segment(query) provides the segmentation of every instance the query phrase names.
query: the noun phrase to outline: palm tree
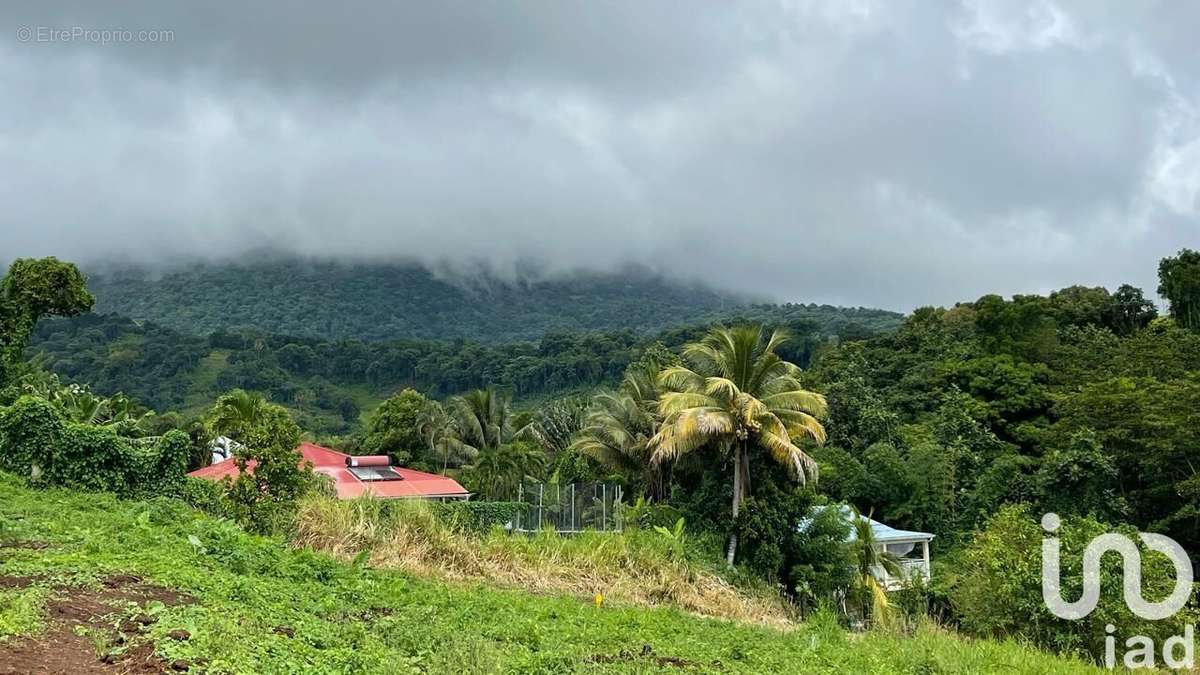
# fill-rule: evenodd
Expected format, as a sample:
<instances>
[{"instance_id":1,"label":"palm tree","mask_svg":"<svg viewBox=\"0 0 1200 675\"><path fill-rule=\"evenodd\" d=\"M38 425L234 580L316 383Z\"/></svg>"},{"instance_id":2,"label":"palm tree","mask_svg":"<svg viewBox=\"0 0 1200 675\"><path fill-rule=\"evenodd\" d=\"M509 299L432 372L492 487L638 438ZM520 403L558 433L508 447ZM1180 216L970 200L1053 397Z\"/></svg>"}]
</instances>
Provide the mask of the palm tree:
<instances>
[{"instance_id":1,"label":"palm tree","mask_svg":"<svg viewBox=\"0 0 1200 675\"><path fill-rule=\"evenodd\" d=\"M474 455L483 450L496 448L511 439L513 432L510 406L507 397L491 389L479 389L450 399L447 404L447 411L454 426L456 438L470 454Z\"/></svg>"},{"instance_id":2,"label":"palm tree","mask_svg":"<svg viewBox=\"0 0 1200 675\"><path fill-rule=\"evenodd\" d=\"M650 442L656 463L671 461L704 447L713 447L726 454L732 453L734 473L733 480L732 515L736 520L742 500L749 495L749 451L752 445L766 450L770 457L787 468L801 482L817 477L817 463L796 444L806 439L823 444L827 434L818 419L827 413L825 397L802 388L799 367L780 358L775 351L789 338L785 331L775 330L765 339L762 326L749 325L730 328L714 328L699 342L687 345L683 351L684 361L692 366L667 367L659 374L659 383L669 390L658 397L662 424ZM726 555L729 565L735 561L738 538L735 530L731 535Z\"/></svg>"},{"instance_id":3,"label":"palm tree","mask_svg":"<svg viewBox=\"0 0 1200 675\"><path fill-rule=\"evenodd\" d=\"M567 396L550 402L542 406L535 412L531 421L516 433L516 437L526 439L536 443L544 449L551 459L566 451L570 448L573 438L586 426L589 407L589 403L585 396Z\"/></svg>"},{"instance_id":4,"label":"palm tree","mask_svg":"<svg viewBox=\"0 0 1200 675\"><path fill-rule=\"evenodd\" d=\"M852 554L855 565L855 587L858 592L864 617L868 612L877 619L883 618L889 607L886 591L877 575L883 573L898 578L902 572L899 556L887 551L876 542L869 515L864 519L858 510L851 507L853 535L851 542Z\"/></svg>"},{"instance_id":5,"label":"palm tree","mask_svg":"<svg viewBox=\"0 0 1200 675\"><path fill-rule=\"evenodd\" d=\"M473 456L459 438L454 421L443 406L435 401L430 401L428 405L422 410L417 420L418 429L430 452L442 460L442 473L444 476L452 460L457 465L469 460Z\"/></svg>"},{"instance_id":6,"label":"palm tree","mask_svg":"<svg viewBox=\"0 0 1200 675\"><path fill-rule=\"evenodd\" d=\"M658 407L657 368L630 368L617 392L604 392L594 397L592 410L588 413L584 427L571 447L573 451L589 456L611 470L628 474L641 474L646 495L652 501L663 497L662 468L654 459L650 442L659 425Z\"/></svg>"},{"instance_id":7,"label":"palm tree","mask_svg":"<svg viewBox=\"0 0 1200 675\"><path fill-rule=\"evenodd\" d=\"M225 436L235 440L242 440L246 433L262 420L267 404L262 394L241 389L236 389L219 397L208 415L208 424L215 434Z\"/></svg>"},{"instance_id":8,"label":"palm tree","mask_svg":"<svg viewBox=\"0 0 1200 675\"><path fill-rule=\"evenodd\" d=\"M522 482L526 477L540 475L545 466L547 458L541 448L533 444L524 442L513 442L482 450L472 468L471 479L479 493L489 500L514 499Z\"/></svg>"}]
</instances>

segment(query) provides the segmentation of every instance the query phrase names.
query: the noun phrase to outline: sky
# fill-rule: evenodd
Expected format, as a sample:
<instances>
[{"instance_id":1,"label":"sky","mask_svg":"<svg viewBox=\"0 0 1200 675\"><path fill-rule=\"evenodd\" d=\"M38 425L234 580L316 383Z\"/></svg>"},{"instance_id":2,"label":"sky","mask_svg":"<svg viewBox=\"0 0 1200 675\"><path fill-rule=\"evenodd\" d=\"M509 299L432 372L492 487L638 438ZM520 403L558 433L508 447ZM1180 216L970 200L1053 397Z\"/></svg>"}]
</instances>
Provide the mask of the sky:
<instances>
[{"instance_id":1,"label":"sky","mask_svg":"<svg viewBox=\"0 0 1200 675\"><path fill-rule=\"evenodd\" d=\"M51 255L83 262L128 261L144 264L238 257L267 247L307 256L373 260L416 260L464 271L535 266L549 274L641 264L672 276L778 300L906 309L973 299L987 293L1045 292L1068 285L1139 285L1154 295L1157 260L1200 239L1200 2L844 0L584 2L290 3L61 2L6 2L0 8L0 258Z\"/></svg>"}]
</instances>

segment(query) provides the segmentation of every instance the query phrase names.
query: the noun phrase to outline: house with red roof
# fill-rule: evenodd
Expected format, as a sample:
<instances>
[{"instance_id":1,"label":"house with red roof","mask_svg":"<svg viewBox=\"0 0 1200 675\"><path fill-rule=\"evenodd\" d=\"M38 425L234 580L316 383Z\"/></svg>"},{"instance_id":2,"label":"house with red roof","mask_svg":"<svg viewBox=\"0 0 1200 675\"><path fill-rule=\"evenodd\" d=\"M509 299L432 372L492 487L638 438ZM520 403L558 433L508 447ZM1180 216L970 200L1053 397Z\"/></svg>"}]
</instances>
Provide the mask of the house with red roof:
<instances>
[{"instance_id":1,"label":"house with red roof","mask_svg":"<svg viewBox=\"0 0 1200 675\"><path fill-rule=\"evenodd\" d=\"M353 456L303 441L298 449L304 462L311 463L313 471L331 478L339 499L350 499L365 495L386 499L410 498L440 500L467 499L470 495L461 485L451 478L391 465L388 456ZM239 469L233 457L190 472L190 476L213 480L238 476ZM250 461L246 468L253 472L254 462Z\"/></svg>"}]
</instances>

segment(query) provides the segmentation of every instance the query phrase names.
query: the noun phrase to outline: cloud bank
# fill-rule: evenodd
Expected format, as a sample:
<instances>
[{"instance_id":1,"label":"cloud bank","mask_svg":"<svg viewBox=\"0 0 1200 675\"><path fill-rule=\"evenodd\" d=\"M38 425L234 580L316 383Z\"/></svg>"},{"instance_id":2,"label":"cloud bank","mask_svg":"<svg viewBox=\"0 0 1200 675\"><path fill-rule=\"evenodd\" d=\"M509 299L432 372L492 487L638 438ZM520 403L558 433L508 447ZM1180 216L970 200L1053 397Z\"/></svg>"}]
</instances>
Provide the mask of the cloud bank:
<instances>
[{"instance_id":1,"label":"cloud bank","mask_svg":"<svg viewBox=\"0 0 1200 675\"><path fill-rule=\"evenodd\" d=\"M6 4L0 11L0 258L52 254L83 261L221 259L268 247L306 255L370 259L412 259L468 269L480 261L500 270L532 262L553 271L610 269L628 263L776 299L898 308L968 299L987 292L1042 292L1065 285L1137 283L1153 291L1156 260L1196 241L1200 228L1200 48L1193 35L1200 7L1186 3L810 1L759 3L640 3L468 2L314 5L129 2L117 8L81 1ZM135 39L104 44L87 37L50 39L49 30L129 30ZM137 40L142 30L171 31L170 40Z\"/></svg>"}]
</instances>

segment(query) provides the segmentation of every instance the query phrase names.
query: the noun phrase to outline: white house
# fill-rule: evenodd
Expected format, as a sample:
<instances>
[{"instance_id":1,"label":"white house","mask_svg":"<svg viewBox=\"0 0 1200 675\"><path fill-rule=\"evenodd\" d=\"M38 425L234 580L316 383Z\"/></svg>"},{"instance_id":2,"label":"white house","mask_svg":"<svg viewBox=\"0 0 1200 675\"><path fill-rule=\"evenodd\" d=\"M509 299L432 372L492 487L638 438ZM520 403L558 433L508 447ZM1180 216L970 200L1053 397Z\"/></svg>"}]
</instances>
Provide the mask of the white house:
<instances>
[{"instance_id":1,"label":"white house","mask_svg":"<svg viewBox=\"0 0 1200 675\"><path fill-rule=\"evenodd\" d=\"M870 524L877 548L891 553L900 559L901 576L897 577L889 574L880 567L872 571L887 590L895 590L903 587L918 575L927 583L931 577L930 554L929 545L935 534L897 529L861 514L857 517ZM847 506L838 507L848 521L853 516L853 511ZM853 541L858 537L853 527L846 541ZM800 523L800 530L805 529L811 521L805 520Z\"/></svg>"}]
</instances>

